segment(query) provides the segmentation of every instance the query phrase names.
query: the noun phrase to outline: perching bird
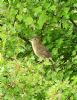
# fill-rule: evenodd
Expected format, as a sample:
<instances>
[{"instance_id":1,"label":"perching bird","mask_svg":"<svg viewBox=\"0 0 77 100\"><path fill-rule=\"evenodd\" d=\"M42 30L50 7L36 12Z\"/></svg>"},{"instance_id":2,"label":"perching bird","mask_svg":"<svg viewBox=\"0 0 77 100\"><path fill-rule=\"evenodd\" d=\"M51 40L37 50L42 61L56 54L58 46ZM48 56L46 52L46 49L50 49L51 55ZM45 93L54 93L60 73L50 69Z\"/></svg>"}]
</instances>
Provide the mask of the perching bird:
<instances>
[{"instance_id":1,"label":"perching bird","mask_svg":"<svg viewBox=\"0 0 77 100\"><path fill-rule=\"evenodd\" d=\"M41 43L39 38L37 37L33 37L30 41L32 45L33 50L36 56L38 56L40 58L50 58L51 57L49 52L46 47L42 44Z\"/></svg>"},{"instance_id":2,"label":"perching bird","mask_svg":"<svg viewBox=\"0 0 77 100\"><path fill-rule=\"evenodd\" d=\"M34 37L30 40L30 41L34 52L37 57L40 58L44 59L47 58L53 63L54 63L54 62L51 57L50 53L45 46L41 43L39 38L36 36Z\"/></svg>"}]
</instances>

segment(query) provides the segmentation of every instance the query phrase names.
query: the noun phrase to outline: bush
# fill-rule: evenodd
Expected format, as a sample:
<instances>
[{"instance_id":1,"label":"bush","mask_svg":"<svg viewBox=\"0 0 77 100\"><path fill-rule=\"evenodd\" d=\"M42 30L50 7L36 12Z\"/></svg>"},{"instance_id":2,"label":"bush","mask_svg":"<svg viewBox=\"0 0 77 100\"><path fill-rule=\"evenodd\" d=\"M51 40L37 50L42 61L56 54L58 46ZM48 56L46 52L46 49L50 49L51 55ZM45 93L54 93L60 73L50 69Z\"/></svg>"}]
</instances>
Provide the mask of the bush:
<instances>
[{"instance_id":1,"label":"bush","mask_svg":"<svg viewBox=\"0 0 77 100\"><path fill-rule=\"evenodd\" d=\"M76 94L77 88L77 33L77 11L76 13L77 5L77 1L75 0L61 0L63 1L55 0L51 0L53 1L47 0L1 0L0 3L0 99L3 100L12 100L10 99L19 100L58 100L76 100L77 96L77 92ZM48 61L40 62L40 63L36 60L38 59L34 54L32 50L31 45L28 40L35 35L40 36L41 39L43 43L49 50L55 63L55 71L51 70L51 65Z\"/></svg>"}]
</instances>

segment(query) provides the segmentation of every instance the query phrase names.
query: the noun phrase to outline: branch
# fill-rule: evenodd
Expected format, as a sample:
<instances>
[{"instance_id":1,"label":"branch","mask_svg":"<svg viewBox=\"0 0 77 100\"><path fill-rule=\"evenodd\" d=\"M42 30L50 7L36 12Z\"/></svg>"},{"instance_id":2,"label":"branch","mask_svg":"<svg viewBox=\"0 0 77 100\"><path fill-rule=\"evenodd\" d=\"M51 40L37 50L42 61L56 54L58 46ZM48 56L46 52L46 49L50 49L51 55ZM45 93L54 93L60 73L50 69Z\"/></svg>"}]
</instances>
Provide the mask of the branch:
<instances>
[{"instance_id":1,"label":"branch","mask_svg":"<svg viewBox=\"0 0 77 100\"><path fill-rule=\"evenodd\" d=\"M77 27L77 24L73 21L74 20L70 18L70 20L75 27Z\"/></svg>"}]
</instances>

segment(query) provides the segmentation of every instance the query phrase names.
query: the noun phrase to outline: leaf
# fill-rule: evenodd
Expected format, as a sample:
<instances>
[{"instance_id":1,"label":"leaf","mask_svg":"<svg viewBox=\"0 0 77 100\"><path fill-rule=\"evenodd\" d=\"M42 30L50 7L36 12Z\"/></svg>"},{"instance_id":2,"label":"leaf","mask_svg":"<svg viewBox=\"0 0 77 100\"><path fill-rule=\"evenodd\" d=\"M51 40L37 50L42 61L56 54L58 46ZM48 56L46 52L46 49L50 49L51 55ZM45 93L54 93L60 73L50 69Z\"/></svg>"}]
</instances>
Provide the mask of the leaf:
<instances>
[{"instance_id":1,"label":"leaf","mask_svg":"<svg viewBox=\"0 0 77 100\"><path fill-rule=\"evenodd\" d=\"M17 15L16 19L17 18L20 22L23 18L22 15Z\"/></svg>"},{"instance_id":2,"label":"leaf","mask_svg":"<svg viewBox=\"0 0 77 100\"><path fill-rule=\"evenodd\" d=\"M58 48L53 48L52 51L53 56L54 55L58 55Z\"/></svg>"},{"instance_id":3,"label":"leaf","mask_svg":"<svg viewBox=\"0 0 77 100\"><path fill-rule=\"evenodd\" d=\"M70 13L69 15L69 10L71 10L67 7L66 7L62 10L64 10L62 13L63 17L67 19L69 19Z\"/></svg>"},{"instance_id":4,"label":"leaf","mask_svg":"<svg viewBox=\"0 0 77 100\"><path fill-rule=\"evenodd\" d=\"M57 40L56 41L57 46L56 44L57 48L58 48L62 45L63 41L63 39L61 38Z\"/></svg>"},{"instance_id":5,"label":"leaf","mask_svg":"<svg viewBox=\"0 0 77 100\"><path fill-rule=\"evenodd\" d=\"M73 20L77 20L77 12L76 13L72 13L71 16L71 17Z\"/></svg>"},{"instance_id":6,"label":"leaf","mask_svg":"<svg viewBox=\"0 0 77 100\"><path fill-rule=\"evenodd\" d=\"M76 50L73 50L72 52L72 56L75 56L76 54Z\"/></svg>"},{"instance_id":7,"label":"leaf","mask_svg":"<svg viewBox=\"0 0 77 100\"><path fill-rule=\"evenodd\" d=\"M69 27L69 22L68 24L67 20L63 20L63 28L68 29Z\"/></svg>"},{"instance_id":8,"label":"leaf","mask_svg":"<svg viewBox=\"0 0 77 100\"><path fill-rule=\"evenodd\" d=\"M39 29L41 29L43 25L46 21L47 20L47 16L44 12L39 16L38 23L37 21Z\"/></svg>"},{"instance_id":9,"label":"leaf","mask_svg":"<svg viewBox=\"0 0 77 100\"><path fill-rule=\"evenodd\" d=\"M53 5L49 8L53 11L57 10L56 9L56 5Z\"/></svg>"},{"instance_id":10,"label":"leaf","mask_svg":"<svg viewBox=\"0 0 77 100\"><path fill-rule=\"evenodd\" d=\"M77 3L76 3L72 6L77 7Z\"/></svg>"},{"instance_id":11,"label":"leaf","mask_svg":"<svg viewBox=\"0 0 77 100\"><path fill-rule=\"evenodd\" d=\"M37 7L33 9L34 13L35 17L36 16L40 13L42 12L42 7L40 6L38 7Z\"/></svg>"},{"instance_id":12,"label":"leaf","mask_svg":"<svg viewBox=\"0 0 77 100\"><path fill-rule=\"evenodd\" d=\"M23 8L23 12L26 13L27 12L27 8Z\"/></svg>"},{"instance_id":13,"label":"leaf","mask_svg":"<svg viewBox=\"0 0 77 100\"><path fill-rule=\"evenodd\" d=\"M25 23L26 25L30 25L33 24L33 18L30 16L25 19Z\"/></svg>"}]
</instances>

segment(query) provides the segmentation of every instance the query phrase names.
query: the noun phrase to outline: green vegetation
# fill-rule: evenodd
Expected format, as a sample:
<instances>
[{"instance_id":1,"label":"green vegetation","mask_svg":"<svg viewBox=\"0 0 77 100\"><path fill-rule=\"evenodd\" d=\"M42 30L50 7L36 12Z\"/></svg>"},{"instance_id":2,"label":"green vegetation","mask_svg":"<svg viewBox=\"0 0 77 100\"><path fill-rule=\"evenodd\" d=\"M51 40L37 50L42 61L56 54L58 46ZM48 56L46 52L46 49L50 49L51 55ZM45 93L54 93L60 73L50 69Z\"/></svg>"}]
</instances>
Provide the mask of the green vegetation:
<instances>
[{"instance_id":1,"label":"green vegetation","mask_svg":"<svg viewBox=\"0 0 77 100\"><path fill-rule=\"evenodd\" d=\"M0 0L0 100L77 100L77 0ZM56 70L54 71L51 70L51 66L48 61L42 62L38 62L38 58L33 53L31 45L28 40L29 39L33 36L34 36L37 35L41 38L43 43L49 50L55 63Z\"/></svg>"}]
</instances>

